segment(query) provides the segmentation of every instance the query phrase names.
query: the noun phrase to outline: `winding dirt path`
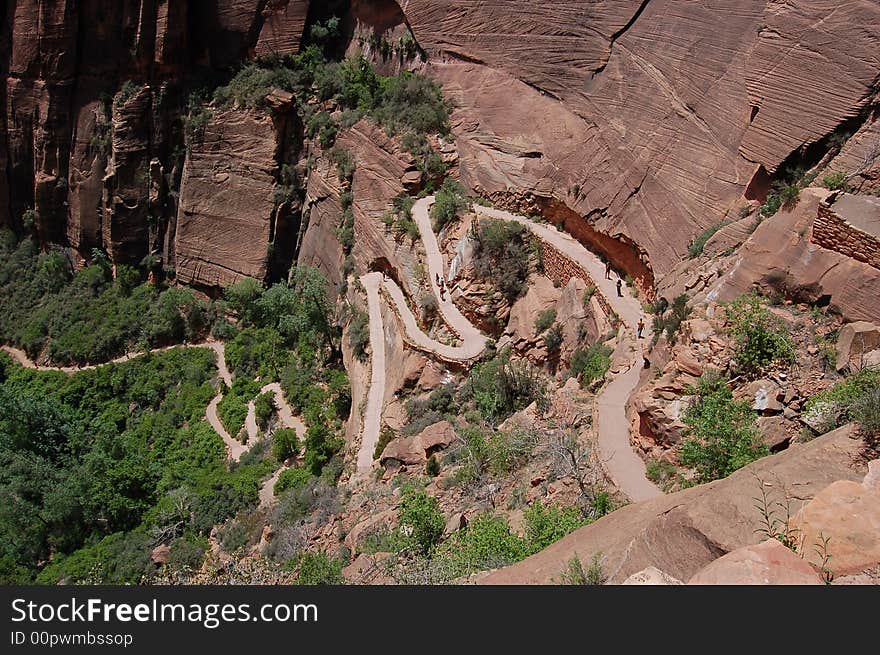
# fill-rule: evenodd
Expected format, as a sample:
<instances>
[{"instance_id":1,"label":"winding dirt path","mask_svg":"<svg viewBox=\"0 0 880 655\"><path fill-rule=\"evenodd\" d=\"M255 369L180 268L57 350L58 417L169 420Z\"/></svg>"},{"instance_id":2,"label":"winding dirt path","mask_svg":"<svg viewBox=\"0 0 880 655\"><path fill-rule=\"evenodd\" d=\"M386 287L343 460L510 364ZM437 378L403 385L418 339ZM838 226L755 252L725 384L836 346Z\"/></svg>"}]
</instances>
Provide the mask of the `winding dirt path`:
<instances>
[{"instance_id":1,"label":"winding dirt path","mask_svg":"<svg viewBox=\"0 0 880 655\"><path fill-rule=\"evenodd\" d=\"M252 417L254 402L250 401L248 417L253 419L253 433L248 425L248 442L243 444L228 433L219 418L217 407L223 395L219 391L206 408L205 418L225 443L228 460L237 461L248 450L257 435L256 422ZM78 366L38 366L20 349L4 345L0 349L9 354L17 363L26 368L41 371L58 371L69 375L82 371L95 369L107 365L127 362L147 354L146 352L132 352L102 364ZM304 438L306 427L300 417L296 416L284 398L282 390L278 383L270 383L261 388L260 393L270 392L274 394L279 417L284 427L295 429L300 442ZM218 376L229 388L233 381L225 359L225 344L221 342L209 341L202 344L176 345L153 349L148 353L161 353L177 348L198 348L209 349L215 352ZM274 482L285 467L281 467L272 478L264 484L260 491L260 501L270 502L275 497L272 489Z\"/></svg>"},{"instance_id":2,"label":"winding dirt path","mask_svg":"<svg viewBox=\"0 0 880 655\"><path fill-rule=\"evenodd\" d=\"M626 327L614 355L610 381L597 397L598 411L597 428L600 458L609 476L618 488L634 502L662 495L661 490L647 478L645 461L633 451L630 438L630 425L626 415L626 403L638 384L643 355L642 343L636 336L636 325L641 318L648 327L652 322L644 312L639 301L631 295L625 284L622 288L623 297L618 297L616 288L617 276L612 274L611 279L605 279L605 265L596 255L567 233L559 231L555 227L535 222L510 212L475 205L476 214L504 220L513 220L528 227L536 236L549 243L585 269Z\"/></svg>"},{"instance_id":3,"label":"winding dirt path","mask_svg":"<svg viewBox=\"0 0 880 655\"><path fill-rule=\"evenodd\" d=\"M361 281L366 290L369 316L369 324L371 355L371 378L362 430L361 444L357 459L357 472L362 473L371 470L373 462L373 452L379 439L385 387L385 350L384 327L381 310L379 290L383 277L381 273L375 272L361 276Z\"/></svg>"}]
</instances>

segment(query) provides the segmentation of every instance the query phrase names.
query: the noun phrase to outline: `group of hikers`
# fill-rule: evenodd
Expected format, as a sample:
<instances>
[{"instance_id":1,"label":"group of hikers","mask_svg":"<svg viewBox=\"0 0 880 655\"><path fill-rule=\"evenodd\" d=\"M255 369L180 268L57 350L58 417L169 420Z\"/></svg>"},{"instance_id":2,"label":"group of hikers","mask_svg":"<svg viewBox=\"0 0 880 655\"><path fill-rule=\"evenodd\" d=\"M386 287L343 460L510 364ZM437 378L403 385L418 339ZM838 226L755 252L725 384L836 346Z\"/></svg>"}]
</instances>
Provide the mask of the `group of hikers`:
<instances>
[{"instance_id":1,"label":"group of hikers","mask_svg":"<svg viewBox=\"0 0 880 655\"><path fill-rule=\"evenodd\" d=\"M637 336L639 339L643 338L643 333L645 325L643 318L640 316L637 326ZM612 265L611 260L606 260L605 277L607 279L611 279ZM622 290L622 286L623 282L622 278L618 276L616 287L618 297L623 297Z\"/></svg>"}]
</instances>

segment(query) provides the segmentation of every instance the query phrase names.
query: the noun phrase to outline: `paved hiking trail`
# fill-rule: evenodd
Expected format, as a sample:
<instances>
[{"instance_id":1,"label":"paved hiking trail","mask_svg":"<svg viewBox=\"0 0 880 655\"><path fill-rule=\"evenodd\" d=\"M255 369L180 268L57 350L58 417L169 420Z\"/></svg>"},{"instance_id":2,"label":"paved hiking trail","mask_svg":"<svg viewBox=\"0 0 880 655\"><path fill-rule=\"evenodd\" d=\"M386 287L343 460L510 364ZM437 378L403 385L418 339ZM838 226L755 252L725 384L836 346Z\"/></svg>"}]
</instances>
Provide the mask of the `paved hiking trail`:
<instances>
[{"instance_id":1,"label":"paved hiking trail","mask_svg":"<svg viewBox=\"0 0 880 655\"><path fill-rule=\"evenodd\" d=\"M634 502L662 495L661 490L647 478L645 461L633 451L630 438L630 425L626 415L626 402L637 386L643 359L642 343L636 337L636 327L640 319L650 326L651 320L644 312L638 299L632 297L627 286L622 286L623 298L617 295L617 276L613 273L610 280L605 278L605 265L600 258L567 233L509 212L475 205L476 214L504 220L513 220L527 227L537 236L583 267L624 324L625 328L613 360L618 370L611 370L610 380L598 396L598 421L597 428L600 458L607 472L618 488ZM626 365L620 366L620 358L625 358Z\"/></svg>"},{"instance_id":2,"label":"paved hiking trail","mask_svg":"<svg viewBox=\"0 0 880 655\"><path fill-rule=\"evenodd\" d=\"M371 369L371 379L365 412L361 443L357 460L357 471L363 473L370 470L373 463L373 452L379 439L385 387L384 327L381 313L380 290L384 291L393 303L404 329L406 340L416 348L447 361L464 362L477 358L485 349L487 338L464 317L453 302L448 291L442 297L436 281L438 276L445 280L444 263L436 237L431 227L429 209L434 200L433 195L419 200L413 205L413 215L426 251L430 284L442 316L451 329L458 334L460 342L458 346L451 346L432 339L422 331L406 300L404 293L396 283L377 272L369 273L360 278L367 292L367 301L370 320Z\"/></svg>"},{"instance_id":3,"label":"paved hiking trail","mask_svg":"<svg viewBox=\"0 0 880 655\"><path fill-rule=\"evenodd\" d=\"M642 361L642 347L635 334L635 327L640 319L648 321L638 300L630 295L629 289L619 298L616 288L617 278L605 279L605 265L597 256L568 234L509 212L474 205L477 215L518 222L584 268L622 321L624 328L614 360L609 382L597 398L599 447L601 461L612 480L633 502L660 495L661 491L647 479L645 463L632 449L630 442L630 427L626 417L626 402L637 385ZM373 452L379 439L385 388L385 372L384 327L381 312L381 291L385 292L403 326L406 340L415 348L448 361L466 362L477 358L486 347L486 338L459 311L448 292L441 298L437 278L445 279L443 258L430 222L429 209L435 198L430 196L417 201L413 207L413 215L425 247L430 283L444 320L459 336L460 344L452 346L435 341L421 330L403 292L395 282L376 272L360 277L366 290L370 322L370 341L372 352L372 369L357 467L359 475L369 471L373 464Z\"/></svg>"},{"instance_id":4,"label":"paved hiking trail","mask_svg":"<svg viewBox=\"0 0 880 655\"><path fill-rule=\"evenodd\" d=\"M216 409L222 396L219 390L206 409L205 418L225 443L228 458L232 461L237 461L250 447L258 434L255 418L254 401L249 401L246 428L248 436L248 443L242 443L229 434L220 420ZM57 371L69 374L90 370L111 364L124 363L148 353L142 352L131 352L103 364L78 366L38 366L20 349L4 345L0 349L12 356L15 361L25 368L42 371ZM282 390L278 383L270 383L261 388L260 393L273 392L279 419L284 427L295 429L301 444L304 437L306 428L300 417L296 416L284 398ZM164 352L177 348L201 348L214 350L219 378L228 388L232 386L232 377L226 363L224 342L209 341L201 344L175 345L149 350L150 354ZM271 502L274 498L273 484L286 466L282 466L260 489L260 501L262 506Z\"/></svg>"}]
</instances>

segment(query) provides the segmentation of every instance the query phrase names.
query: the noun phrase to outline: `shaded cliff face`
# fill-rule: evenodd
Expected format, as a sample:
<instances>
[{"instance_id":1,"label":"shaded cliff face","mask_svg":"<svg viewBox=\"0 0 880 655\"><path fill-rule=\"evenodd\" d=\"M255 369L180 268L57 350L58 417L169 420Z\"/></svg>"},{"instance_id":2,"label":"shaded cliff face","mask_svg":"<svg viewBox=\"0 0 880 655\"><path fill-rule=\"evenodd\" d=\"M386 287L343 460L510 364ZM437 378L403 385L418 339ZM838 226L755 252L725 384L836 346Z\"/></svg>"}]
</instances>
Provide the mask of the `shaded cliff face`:
<instances>
[{"instance_id":1,"label":"shaded cliff face","mask_svg":"<svg viewBox=\"0 0 880 655\"><path fill-rule=\"evenodd\" d=\"M138 0L124 3L110 0L20 0L0 7L0 74L3 80L0 96L0 223L25 230L21 216L33 217L33 229L42 242L68 244L87 256L92 248L104 248L115 262L138 265L147 254L171 255L185 147L183 119L188 91L209 83L256 51L262 54L297 52L309 5L308 0Z\"/></svg>"},{"instance_id":2,"label":"shaded cliff face","mask_svg":"<svg viewBox=\"0 0 880 655\"><path fill-rule=\"evenodd\" d=\"M876 55L880 29L880 6L868 0L842 4L829 0L724 0L710 4L671 0L585 2L481 2L462 0L411 0L405 4L406 16L421 46L431 54L435 72L458 103L457 126L464 178L492 193L512 190L560 200L602 233L625 236L660 277L685 255L689 240L707 226L717 223L751 184L750 196L760 197L778 168L820 158L826 138L837 130L854 131L866 120L869 106L877 100L879 68Z\"/></svg>"}]
</instances>

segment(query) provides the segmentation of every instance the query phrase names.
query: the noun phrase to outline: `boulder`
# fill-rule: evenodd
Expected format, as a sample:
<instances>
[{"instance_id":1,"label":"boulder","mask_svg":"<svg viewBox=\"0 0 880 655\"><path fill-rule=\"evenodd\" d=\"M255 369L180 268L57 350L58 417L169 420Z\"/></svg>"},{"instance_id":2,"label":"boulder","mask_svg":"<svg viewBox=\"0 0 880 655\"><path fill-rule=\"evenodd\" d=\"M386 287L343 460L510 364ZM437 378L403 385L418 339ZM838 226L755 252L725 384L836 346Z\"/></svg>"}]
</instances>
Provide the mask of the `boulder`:
<instances>
[{"instance_id":1,"label":"boulder","mask_svg":"<svg viewBox=\"0 0 880 655\"><path fill-rule=\"evenodd\" d=\"M640 571L633 574L623 581L622 585L682 585L683 582L667 574L652 566L650 566Z\"/></svg>"},{"instance_id":2,"label":"boulder","mask_svg":"<svg viewBox=\"0 0 880 655\"><path fill-rule=\"evenodd\" d=\"M876 482L878 464L874 463L868 474L861 483L849 480L841 480L833 483L819 493L792 518L791 525L797 532L805 558L817 566L822 566L822 552L830 556L826 565L837 576L855 574L880 564L880 490Z\"/></svg>"},{"instance_id":3,"label":"boulder","mask_svg":"<svg viewBox=\"0 0 880 655\"><path fill-rule=\"evenodd\" d=\"M759 544L742 547L712 562L698 572L688 581L688 585L821 585L822 581L812 567L800 557L776 539L769 539Z\"/></svg>"},{"instance_id":4,"label":"boulder","mask_svg":"<svg viewBox=\"0 0 880 655\"><path fill-rule=\"evenodd\" d=\"M442 420L429 426L417 435L409 437L399 437L394 439L387 444L380 457L380 463L384 465L389 460L394 460L405 465L424 464L433 452L446 448L455 441L456 437L453 427L448 421Z\"/></svg>"},{"instance_id":5,"label":"boulder","mask_svg":"<svg viewBox=\"0 0 880 655\"><path fill-rule=\"evenodd\" d=\"M159 566L166 564L171 554L171 550L169 546L164 544L162 544L152 549L150 556L151 561L156 565Z\"/></svg>"},{"instance_id":6,"label":"boulder","mask_svg":"<svg viewBox=\"0 0 880 655\"><path fill-rule=\"evenodd\" d=\"M674 350L673 354L676 368L680 371L695 377L701 376L704 371L704 367L690 350L677 346Z\"/></svg>"},{"instance_id":7,"label":"boulder","mask_svg":"<svg viewBox=\"0 0 880 655\"><path fill-rule=\"evenodd\" d=\"M777 452L787 447L791 440L792 435L787 431L790 424L786 417L778 415L776 416L762 416L757 419L757 426L762 439L771 452ZM790 411L786 407L786 412Z\"/></svg>"},{"instance_id":8,"label":"boulder","mask_svg":"<svg viewBox=\"0 0 880 655\"><path fill-rule=\"evenodd\" d=\"M531 344L538 343L539 337L536 333L535 323L540 313L546 310L554 309L561 296L561 290L555 287L552 281L544 276L535 276L525 295L514 303L511 309L508 324L505 333L511 336L515 344Z\"/></svg>"},{"instance_id":9,"label":"boulder","mask_svg":"<svg viewBox=\"0 0 880 655\"><path fill-rule=\"evenodd\" d=\"M460 512L456 512L451 515L447 521L444 530L444 535L449 536L466 527L468 523L467 519L464 513Z\"/></svg>"},{"instance_id":10,"label":"boulder","mask_svg":"<svg viewBox=\"0 0 880 655\"><path fill-rule=\"evenodd\" d=\"M742 398L751 402L754 410L762 413L768 415L782 412L785 406L780 402L784 395L779 385L775 381L764 379L760 379L750 383L735 393L735 397Z\"/></svg>"},{"instance_id":11,"label":"boulder","mask_svg":"<svg viewBox=\"0 0 880 655\"><path fill-rule=\"evenodd\" d=\"M841 371L848 367L862 368L862 356L880 347L880 329L874 324L863 320L845 325L841 328L837 344L836 370Z\"/></svg>"}]
</instances>

